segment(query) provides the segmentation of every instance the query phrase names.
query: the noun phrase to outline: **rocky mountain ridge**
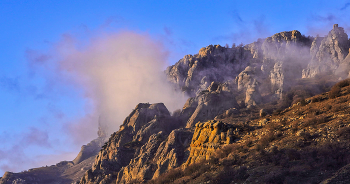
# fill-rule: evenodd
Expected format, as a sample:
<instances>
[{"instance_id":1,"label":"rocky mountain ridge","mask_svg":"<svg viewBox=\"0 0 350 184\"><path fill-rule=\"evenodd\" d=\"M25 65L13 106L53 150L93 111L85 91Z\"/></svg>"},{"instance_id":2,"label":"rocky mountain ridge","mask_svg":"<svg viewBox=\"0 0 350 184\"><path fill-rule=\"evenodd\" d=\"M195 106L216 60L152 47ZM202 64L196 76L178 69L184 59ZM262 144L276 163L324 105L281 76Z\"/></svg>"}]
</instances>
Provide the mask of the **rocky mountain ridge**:
<instances>
[{"instance_id":1,"label":"rocky mountain ridge","mask_svg":"<svg viewBox=\"0 0 350 184\"><path fill-rule=\"evenodd\" d=\"M102 140L94 140L88 145L84 147L73 162L66 162L65 167L56 166L52 173L63 173L68 172L70 168L82 168L80 172L74 177L66 177L60 174L51 177L51 180L31 180L28 176L38 175L32 170L25 174L21 173L7 173L0 179L0 183L56 183L67 183L71 182L82 183L140 183L149 181L153 182L172 171L189 168L202 160L210 160L222 148L232 145L250 134L259 127L263 127L271 122L271 117L260 120L254 120L260 115L283 111L283 109L298 101L304 103L304 99L329 90L329 86L339 79L348 77L350 69L350 57L349 53L350 41L343 28L334 25L333 29L324 37L307 37L295 30L278 33L265 39L260 39L251 44L235 46L228 48L217 45L212 45L202 48L197 55L187 55L172 66L168 67L166 71L168 79L190 97L182 108L171 114L163 103L153 104L139 103L124 121L119 130L112 134L104 145ZM224 172L223 168L213 164L216 168L217 174ZM248 174L252 181L260 175ZM89 167L78 165L89 161ZM190 183L191 179L181 178ZM321 75L327 75L323 81ZM98 135L105 135L101 131Z\"/></svg>"}]
</instances>

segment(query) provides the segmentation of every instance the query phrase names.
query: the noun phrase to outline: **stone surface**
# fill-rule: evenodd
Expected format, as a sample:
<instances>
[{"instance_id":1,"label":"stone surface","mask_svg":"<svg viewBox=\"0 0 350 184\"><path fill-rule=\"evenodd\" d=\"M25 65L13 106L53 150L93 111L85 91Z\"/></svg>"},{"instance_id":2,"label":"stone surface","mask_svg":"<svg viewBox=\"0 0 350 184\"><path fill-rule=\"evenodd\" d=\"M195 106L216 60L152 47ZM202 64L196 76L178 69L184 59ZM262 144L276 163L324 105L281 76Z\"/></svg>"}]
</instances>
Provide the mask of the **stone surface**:
<instances>
[{"instance_id":1,"label":"stone surface","mask_svg":"<svg viewBox=\"0 0 350 184\"><path fill-rule=\"evenodd\" d=\"M303 78L307 78L316 76L318 74L325 72L334 72L349 53L349 44L348 35L344 31L343 27L334 26L332 30L329 32L327 36L323 38L319 37L315 38L310 49L310 53L312 57L311 61L306 69L303 70Z\"/></svg>"},{"instance_id":2,"label":"stone surface","mask_svg":"<svg viewBox=\"0 0 350 184\"><path fill-rule=\"evenodd\" d=\"M168 135L172 137L168 134L181 125L180 122L172 117L166 107L162 103L154 104L147 104L139 103L136 107L124 121L119 131L114 133L99 152L91 169L86 172L80 183L109 183L117 181L121 183L127 183L137 179L141 181L151 179L156 170L153 170L159 166L167 165L165 164L154 164L159 159L167 159L162 157L153 158L158 149L162 148L162 143ZM169 159L176 163L177 157L173 155ZM181 148L175 151L181 151Z\"/></svg>"},{"instance_id":3,"label":"stone surface","mask_svg":"<svg viewBox=\"0 0 350 184\"><path fill-rule=\"evenodd\" d=\"M233 132L235 127L232 125L223 123L220 121L211 120L203 123L199 122L195 126L196 128L194 132L190 146L190 153L188 158L185 164L185 166L198 162L202 160L208 160L215 152L220 146L233 143L235 138Z\"/></svg>"},{"instance_id":4,"label":"stone surface","mask_svg":"<svg viewBox=\"0 0 350 184\"><path fill-rule=\"evenodd\" d=\"M190 128L195 126L198 121L206 121L210 119L214 119L214 117L225 112L227 110L231 108L239 108L235 98L234 93L230 91L227 83L222 84L218 84L213 83L207 90L203 91L197 96L193 100L192 104L194 104L195 108L188 120L185 128ZM215 84L216 88L213 88L214 84Z\"/></svg>"}]
</instances>

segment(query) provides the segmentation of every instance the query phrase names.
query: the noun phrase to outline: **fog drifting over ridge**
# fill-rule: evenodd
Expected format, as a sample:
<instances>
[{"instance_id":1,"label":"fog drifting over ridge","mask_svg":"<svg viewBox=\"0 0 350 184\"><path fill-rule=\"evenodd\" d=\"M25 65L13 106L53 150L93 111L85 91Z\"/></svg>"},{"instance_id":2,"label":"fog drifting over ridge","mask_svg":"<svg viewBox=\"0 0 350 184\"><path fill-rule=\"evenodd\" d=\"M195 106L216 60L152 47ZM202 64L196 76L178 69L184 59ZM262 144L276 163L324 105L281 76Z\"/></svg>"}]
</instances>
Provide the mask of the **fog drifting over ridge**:
<instances>
[{"instance_id":1,"label":"fog drifting over ridge","mask_svg":"<svg viewBox=\"0 0 350 184\"><path fill-rule=\"evenodd\" d=\"M161 43L155 42L147 35L124 31L119 33L107 34L93 38L86 46L82 47L80 42L69 36L68 36L56 45L51 55L47 61L35 64L56 66L52 71L58 80L62 80L83 89L84 97L92 100L93 106L92 112L76 122L67 123L65 127L76 143L81 144L96 138L98 119L102 120L102 124L107 125L110 134L118 130L123 121L131 112L138 103L164 103L170 112L182 107L187 99L180 91L176 92L173 87L167 80L164 71L167 64L167 54L164 50Z\"/></svg>"}]
</instances>

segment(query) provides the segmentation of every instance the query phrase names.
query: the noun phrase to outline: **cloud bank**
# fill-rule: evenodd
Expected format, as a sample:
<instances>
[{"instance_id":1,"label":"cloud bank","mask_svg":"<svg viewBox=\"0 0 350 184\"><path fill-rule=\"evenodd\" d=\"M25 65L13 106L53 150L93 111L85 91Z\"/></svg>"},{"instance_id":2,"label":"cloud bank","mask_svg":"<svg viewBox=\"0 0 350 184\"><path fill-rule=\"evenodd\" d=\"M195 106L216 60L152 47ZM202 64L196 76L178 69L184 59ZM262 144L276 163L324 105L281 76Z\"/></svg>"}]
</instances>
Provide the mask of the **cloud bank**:
<instances>
[{"instance_id":1,"label":"cloud bank","mask_svg":"<svg viewBox=\"0 0 350 184\"><path fill-rule=\"evenodd\" d=\"M187 98L180 93L175 91L171 84L167 82L164 70L167 65L167 57L168 53L164 50L161 43L155 42L147 35L124 31L117 33L106 33L101 36L90 38L88 42L82 42L69 35L65 35L63 40L56 44L52 52L43 60L43 54L32 54L39 56L31 59L31 65L33 69L42 68L50 71L45 73L52 79L59 80L60 85L74 85L78 88L83 89L83 97L91 100L93 105L93 110L82 119L78 119L74 122L67 122L64 127L67 132L74 137L77 144L91 140L96 137L97 127L99 117L103 117L101 123L106 125L111 133L117 131L125 118L138 103L164 103L171 112L182 107Z\"/></svg>"}]
</instances>

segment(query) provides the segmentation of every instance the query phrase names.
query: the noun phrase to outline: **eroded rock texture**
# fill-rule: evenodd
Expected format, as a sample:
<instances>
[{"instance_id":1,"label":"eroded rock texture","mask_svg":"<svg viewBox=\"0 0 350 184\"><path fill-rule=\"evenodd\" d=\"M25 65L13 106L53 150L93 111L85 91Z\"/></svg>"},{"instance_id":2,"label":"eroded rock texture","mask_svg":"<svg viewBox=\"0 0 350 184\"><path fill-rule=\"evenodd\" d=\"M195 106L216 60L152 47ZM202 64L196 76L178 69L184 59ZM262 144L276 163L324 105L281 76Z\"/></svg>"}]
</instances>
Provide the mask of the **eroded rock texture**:
<instances>
[{"instance_id":1,"label":"eroded rock texture","mask_svg":"<svg viewBox=\"0 0 350 184\"><path fill-rule=\"evenodd\" d=\"M329 72L333 73L340 65L348 54L349 52L349 44L348 35L344 31L343 27L338 27L336 23L326 37L322 38L323 37L318 37L313 40L312 45L310 49L310 53L312 58L307 68L303 70L303 78L309 78L325 72Z\"/></svg>"},{"instance_id":2,"label":"eroded rock texture","mask_svg":"<svg viewBox=\"0 0 350 184\"><path fill-rule=\"evenodd\" d=\"M233 91L231 91L230 86L233 86L229 82L221 84L214 82L213 81L209 87L194 98L190 100L189 104L186 103L183 112L186 113L188 106L194 111L190 112L191 115L187 121L186 128L190 128L195 126L198 121L206 121L213 118L219 114L223 113L227 110L231 108L238 107Z\"/></svg>"},{"instance_id":3,"label":"eroded rock texture","mask_svg":"<svg viewBox=\"0 0 350 184\"><path fill-rule=\"evenodd\" d=\"M180 121L171 117L166 107L162 103L156 104L141 104L136 105L135 110L126 118L119 131L114 133L109 140L103 147L96 158L95 162L90 170L86 172L80 183L109 183L118 181L118 183L127 183L134 180L141 181L152 179L154 175L157 176L169 168L176 167L183 162L184 155L184 148L191 138L192 134L184 130L176 130L181 125Z\"/></svg>"},{"instance_id":4,"label":"eroded rock texture","mask_svg":"<svg viewBox=\"0 0 350 184\"><path fill-rule=\"evenodd\" d=\"M196 128L194 133L192 139L190 146L190 154L187 161L186 160L185 166L198 162L202 160L208 160L214 154L216 149L217 149L221 146L226 144L230 144L234 141L235 137L233 133L235 127L232 125L223 123L220 121L211 120L204 123L199 122L196 124Z\"/></svg>"}]
</instances>

